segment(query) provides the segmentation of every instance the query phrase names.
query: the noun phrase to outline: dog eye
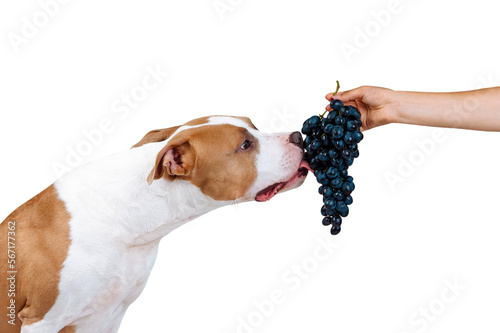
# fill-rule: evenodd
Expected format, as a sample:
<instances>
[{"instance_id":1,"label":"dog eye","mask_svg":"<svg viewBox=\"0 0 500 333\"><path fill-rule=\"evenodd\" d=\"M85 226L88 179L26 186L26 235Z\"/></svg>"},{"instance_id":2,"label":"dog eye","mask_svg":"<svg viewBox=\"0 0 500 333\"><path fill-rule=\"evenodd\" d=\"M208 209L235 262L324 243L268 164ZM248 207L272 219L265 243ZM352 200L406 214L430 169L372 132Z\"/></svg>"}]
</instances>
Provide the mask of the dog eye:
<instances>
[{"instance_id":1,"label":"dog eye","mask_svg":"<svg viewBox=\"0 0 500 333\"><path fill-rule=\"evenodd\" d=\"M241 150L245 150L249 148L250 148L252 143L248 140L245 140L243 144L240 147Z\"/></svg>"}]
</instances>

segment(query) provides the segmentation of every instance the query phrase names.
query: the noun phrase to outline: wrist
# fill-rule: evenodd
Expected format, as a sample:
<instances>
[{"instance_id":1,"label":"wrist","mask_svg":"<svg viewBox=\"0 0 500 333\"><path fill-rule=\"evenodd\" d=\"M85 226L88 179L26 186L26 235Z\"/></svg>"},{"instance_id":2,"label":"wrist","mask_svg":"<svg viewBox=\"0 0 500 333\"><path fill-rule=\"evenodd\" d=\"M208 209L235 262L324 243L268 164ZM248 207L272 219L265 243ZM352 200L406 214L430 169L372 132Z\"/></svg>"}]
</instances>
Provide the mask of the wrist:
<instances>
[{"instance_id":1,"label":"wrist","mask_svg":"<svg viewBox=\"0 0 500 333\"><path fill-rule=\"evenodd\" d=\"M395 95L393 98L393 115L395 123L409 124L424 125L427 112L430 110L431 105L426 105L430 102L423 98L422 93L417 92L405 91L395 91Z\"/></svg>"},{"instance_id":2,"label":"wrist","mask_svg":"<svg viewBox=\"0 0 500 333\"><path fill-rule=\"evenodd\" d=\"M387 124L394 123L404 123L408 120L405 112L408 108L404 105L408 103L408 96L405 96L406 92L400 91L391 91L392 96L389 96L389 100L392 102L389 108L387 108L386 118L385 120Z\"/></svg>"}]
</instances>

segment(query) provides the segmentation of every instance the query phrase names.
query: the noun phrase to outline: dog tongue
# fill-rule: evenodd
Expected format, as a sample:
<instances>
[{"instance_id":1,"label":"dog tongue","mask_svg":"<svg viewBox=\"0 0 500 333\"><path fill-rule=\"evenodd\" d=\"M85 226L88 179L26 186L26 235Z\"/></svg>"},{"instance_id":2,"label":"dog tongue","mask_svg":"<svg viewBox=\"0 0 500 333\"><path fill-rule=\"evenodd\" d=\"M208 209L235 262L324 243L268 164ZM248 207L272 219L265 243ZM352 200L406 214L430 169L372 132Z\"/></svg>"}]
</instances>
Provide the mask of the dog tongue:
<instances>
[{"instance_id":1,"label":"dog tongue","mask_svg":"<svg viewBox=\"0 0 500 333\"><path fill-rule=\"evenodd\" d=\"M284 187L285 187L288 182L280 182L282 183L277 183L266 188L258 193L255 199L256 201L261 202L269 201L272 198ZM313 170L309 165L307 161L304 160L300 162L298 174L299 173L301 169L306 169L309 171L313 172ZM294 177L298 175L296 173L296 175Z\"/></svg>"},{"instance_id":2,"label":"dog tongue","mask_svg":"<svg viewBox=\"0 0 500 333\"><path fill-rule=\"evenodd\" d=\"M281 182L283 183L278 183L270 186L265 189L257 194L255 200L259 202L264 202L269 200L275 196L286 184L286 182Z\"/></svg>"}]
</instances>

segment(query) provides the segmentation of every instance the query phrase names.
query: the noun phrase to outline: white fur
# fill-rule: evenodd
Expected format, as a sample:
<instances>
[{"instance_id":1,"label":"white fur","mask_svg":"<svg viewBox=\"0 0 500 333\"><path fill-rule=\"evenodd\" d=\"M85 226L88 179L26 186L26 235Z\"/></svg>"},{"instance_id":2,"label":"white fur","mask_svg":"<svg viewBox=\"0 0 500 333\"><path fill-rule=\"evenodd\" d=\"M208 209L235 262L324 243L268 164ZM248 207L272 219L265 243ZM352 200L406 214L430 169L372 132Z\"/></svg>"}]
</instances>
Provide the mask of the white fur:
<instances>
[{"instance_id":1,"label":"white fur","mask_svg":"<svg viewBox=\"0 0 500 333\"><path fill-rule=\"evenodd\" d=\"M267 134L259 132L258 136L260 145L260 152L257 158L257 168L258 172L257 179L248 193L249 199L253 199L258 192L270 185L280 182L284 182L288 180L297 172L302 156L302 150L292 147L292 149L285 148L290 145L289 140L290 133ZM254 135L257 133L251 133Z\"/></svg>"},{"instance_id":2,"label":"white fur","mask_svg":"<svg viewBox=\"0 0 500 333\"><path fill-rule=\"evenodd\" d=\"M58 297L54 305L41 321L22 328L22 333L48 333L57 332L68 324L75 324L77 333L116 333L128 306L140 295L146 283L156 258L160 239L179 226L209 211L233 202L212 200L189 182L180 180L170 182L160 179L148 185L146 180L153 167L157 154L168 142L149 144L113 155L70 172L54 184L71 217L70 223L71 245L61 273ZM251 128L242 120L230 117L211 117L208 124L193 126L182 126L171 137L188 128L221 124L230 124L245 128L260 141L260 151L257 161L258 176L250 191L236 202L253 200L258 192L269 185L289 179L297 170L302 154L299 148L292 149L288 141L289 134L265 134Z\"/></svg>"}]
</instances>

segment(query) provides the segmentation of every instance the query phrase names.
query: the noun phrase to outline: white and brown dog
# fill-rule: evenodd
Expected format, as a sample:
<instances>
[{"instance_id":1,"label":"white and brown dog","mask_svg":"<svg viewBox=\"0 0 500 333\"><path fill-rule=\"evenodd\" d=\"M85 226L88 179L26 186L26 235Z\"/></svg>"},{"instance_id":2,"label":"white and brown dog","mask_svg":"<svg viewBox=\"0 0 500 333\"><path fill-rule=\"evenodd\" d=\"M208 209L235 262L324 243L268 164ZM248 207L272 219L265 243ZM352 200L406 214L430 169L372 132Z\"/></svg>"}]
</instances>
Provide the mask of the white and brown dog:
<instances>
[{"instance_id":1,"label":"white and brown dog","mask_svg":"<svg viewBox=\"0 0 500 333\"><path fill-rule=\"evenodd\" d=\"M191 121L184 125L150 132L131 149L89 164L72 171L17 209L0 224L0 244L15 243L15 251L9 254L5 247L0 252L1 282L0 307L9 314L0 318L0 332L45 333L69 332L86 333L117 332L127 308L142 292L154 263L161 238L179 226L209 211L230 204L248 201L267 201L279 192L295 188L302 184L310 168L303 160L302 136L299 132L272 134L260 133L247 117L212 116Z\"/></svg>"}]
</instances>

